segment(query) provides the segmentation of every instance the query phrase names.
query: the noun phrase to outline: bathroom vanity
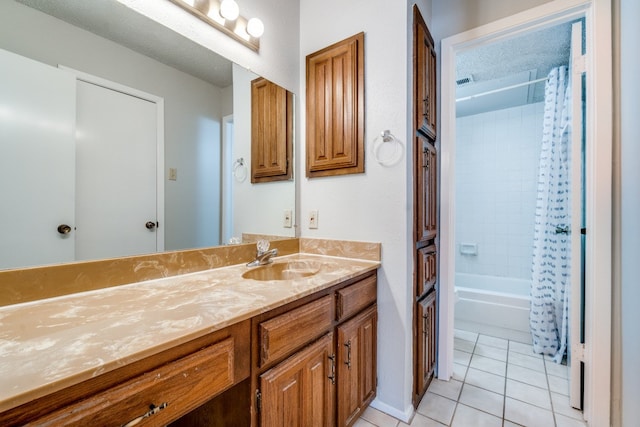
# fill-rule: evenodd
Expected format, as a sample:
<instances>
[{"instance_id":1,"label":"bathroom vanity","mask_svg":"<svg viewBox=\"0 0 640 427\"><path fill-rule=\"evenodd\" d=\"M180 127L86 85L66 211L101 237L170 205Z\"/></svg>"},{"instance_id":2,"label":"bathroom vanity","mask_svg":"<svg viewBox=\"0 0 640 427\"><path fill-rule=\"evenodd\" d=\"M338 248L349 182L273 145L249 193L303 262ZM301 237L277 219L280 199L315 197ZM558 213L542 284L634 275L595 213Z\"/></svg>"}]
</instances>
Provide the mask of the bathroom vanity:
<instances>
[{"instance_id":1,"label":"bathroom vanity","mask_svg":"<svg viewBox=\"0 0 640 427\"><path fill-rule=\"evenodd\" d=\"M0 424L5 425L233 425L307 425L350 426L374 397L376 387L377 261L299 253L276 258L274 264L256 268L272 271L255 278L245 278L249 268L242 264L1 307L2 335L0 341Z\"/></svg>"}]
</instances>

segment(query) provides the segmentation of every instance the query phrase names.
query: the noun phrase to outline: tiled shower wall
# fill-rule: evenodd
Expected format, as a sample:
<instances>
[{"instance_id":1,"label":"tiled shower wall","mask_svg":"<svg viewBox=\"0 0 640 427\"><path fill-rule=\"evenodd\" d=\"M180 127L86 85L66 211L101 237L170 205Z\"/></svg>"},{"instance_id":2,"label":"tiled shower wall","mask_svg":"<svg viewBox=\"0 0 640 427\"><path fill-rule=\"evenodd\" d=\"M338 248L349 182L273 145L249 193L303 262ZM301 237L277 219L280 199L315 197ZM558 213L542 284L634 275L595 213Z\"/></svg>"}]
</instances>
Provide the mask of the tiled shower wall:
<instances>
[{"instance_id":1,"label":"tiled shower wall","mask_svg":"<svg viewBox=\"0 0 640 427\"><path fill-rule=\"evenodd\" d=\"M456 272L474 274L517 278L530 280L538 165L542 135L542 126L544 103L528 104L528 105L457 118L456 166ZM477 255L460 254L461 244L477 244Z\"/></svg>"}]
</instances>

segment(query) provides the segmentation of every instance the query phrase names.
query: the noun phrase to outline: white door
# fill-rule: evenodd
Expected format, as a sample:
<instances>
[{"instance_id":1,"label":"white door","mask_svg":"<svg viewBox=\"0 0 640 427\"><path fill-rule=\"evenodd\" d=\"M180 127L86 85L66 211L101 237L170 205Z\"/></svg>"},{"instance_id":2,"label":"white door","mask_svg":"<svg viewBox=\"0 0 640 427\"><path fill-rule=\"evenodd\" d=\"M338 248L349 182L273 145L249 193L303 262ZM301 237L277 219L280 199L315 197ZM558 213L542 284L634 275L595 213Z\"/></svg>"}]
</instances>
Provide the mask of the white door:
<instances>
[{"instance_id":1,"label":"white door","mask_svg":"<svg viewBox=\"0 0 640 427\"><path fill-rule=\"evenodd\" d=\"M586 231L585 204L585 191L586 187L585 174L585 136L583 131L586 111L584 101L586 69L585 55L583 53L583 21L572 24L571 45L571 88L572 92L571 121L571 208L572 215L571 234L571 268L570 275L571 279L569 351L567 359L569 367L570 379L570 402L572 407L582 409L583 405L584 376L583 376L585 360L584 354L585 332L584 328L585 310L584 298L585 294L584 258L586 241L585 235Z\"/></svg>"},{"instance_id":2,"label":"white door","mask_svg":"<svg viewBox=\"0 0 640 427\"><path fill-rule=\"evenodd\" d=\"M76 150L77 166L76 191L77 195L76 212L77 221L76 244L76 258L80 260L123 256L155 252L157 248L156 176L157 150L157 111L155 103L94 84L78 80L77 85L77 145Z\"/></svg>"},{"instance_id":3,"label":"white door","mask_svg":"<svg viewBox=\"0 0 640 427\"><path fill-rule=\"evenodd\" d=\"M74 213L75 157L74 150L76 81L74 76L67 72L4 50L0 50L0 222L0 269L74 261ZM62 225L68 225L68 233L59 233L57 228Z\"/></svg>"}]
</instances>

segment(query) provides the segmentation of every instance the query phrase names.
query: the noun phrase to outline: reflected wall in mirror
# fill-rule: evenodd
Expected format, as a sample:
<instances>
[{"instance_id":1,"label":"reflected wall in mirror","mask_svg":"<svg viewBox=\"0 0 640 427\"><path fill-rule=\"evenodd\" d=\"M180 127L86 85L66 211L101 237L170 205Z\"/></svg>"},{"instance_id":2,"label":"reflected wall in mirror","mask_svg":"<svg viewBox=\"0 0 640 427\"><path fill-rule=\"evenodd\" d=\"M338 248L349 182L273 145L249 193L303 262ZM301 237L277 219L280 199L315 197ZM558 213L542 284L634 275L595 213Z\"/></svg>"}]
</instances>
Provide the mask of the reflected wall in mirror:
<instances>
[{"instance_id":1,"label":"reflected wall in mirror","mask_svg":"<svg viewBox=\"0 0 640 427\"><path fill-rule=\"evenodd\" d=\"M20 3L43 3L23 0L0 2L0 48L60 72L58 64L162 99L164 110L164 124L157 133L164 133L163 154L155 159L159 179L156 183L159 209L138 224L145 232L163 236L156 244L158 249L171 250L215 246L243 233L294 236L296 229L283 227L283 213L295 209L295 191L293 181L253 185L249 180L241 181L233 179L233 163L241 157L250 168L251 114L251 81L258 76L236 65L201 47L157 24L109 1L96 2L95 13L92 31L103 34L107 30L133 40L125 46ZM10 174L24 167L15 160L3 159L4 163L12 164L15 169L0 170L0 194L6 201L11 192L13 202L5 204L0 215L2 223L14 224L16 218L23 217L29 201L43 201L31 219L31 224L43 222L52 204L43 200L45 195L56 199L68 198L61 189L40 188L36 195L17 183ZM9 255L18 252L17 247L0 240L0 269L70 261L76 259L74 247L72 258L59 256L63 251L46 255L41 251L31 225L22 229L12 226L17 232L16 240L24 252L38 254L25 263L15 259L8 264ZM46 229L61 243L75 242L76 211L74 199L70 221L61 214L47 220ZM5 131L6 121L16 109L5 92L0 92L0 141L4 156L13 140ZM45 176L45 183L67 172L74 176L79 169L74 160L65 165L40 154L41 163L54 171ZM87 20L77 16L63 17L65 3L80 3L74 0L63 0L51 6L59 16L77 25L85 24ZM115 167L107 171L107 178L98 179L103 182L123 178L124 167ZM67 223L73 229L67 234L57 232L57 226ZM124 121L135 126L140 121L137 113ZM147 229L148 222L159 223L159 229ZM124 252L102 256L132 255L126 247ZM162 58L152 53L162 49L167 50ZM38 157L27 151L22 160ZM195 61L185 62L191 51ZM54 87L45 79L41 87ZM120 158L123 162L133 157L125 154ZM48 122L60 124L58 117ZM146 55L136 52L133 48L145 51ZM79 104L76 99L75 115ZM118 30L119 25L128 30Z\"/></svg>"}]
</instances>

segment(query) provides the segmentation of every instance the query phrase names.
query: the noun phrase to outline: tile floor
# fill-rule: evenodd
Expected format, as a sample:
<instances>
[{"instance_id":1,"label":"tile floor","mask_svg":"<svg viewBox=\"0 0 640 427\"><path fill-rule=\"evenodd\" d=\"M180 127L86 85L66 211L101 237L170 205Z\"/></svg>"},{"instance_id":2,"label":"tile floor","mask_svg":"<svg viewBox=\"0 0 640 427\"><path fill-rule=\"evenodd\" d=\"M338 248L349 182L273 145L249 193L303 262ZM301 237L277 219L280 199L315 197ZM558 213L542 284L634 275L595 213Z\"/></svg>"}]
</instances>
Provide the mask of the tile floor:
<instances>
[{"instance_id":1,"label":"tile floor","mask_svg":"<svg viewBox=\"0 0 640 427\"><path fill-rule=\"evenodd\" d=\"M454 377L449 381L441 381L434 378L411 423L411 427L512 427L516 426L537 427L587 427L580 412L570 407L568 395L568 371L566 366L556 364L549 359L533 353L531 345L520 342L462 330L455 330ZM409 425L370 407L363 414L353 427L405 427Z\"/></svg>"}]
</instances>

